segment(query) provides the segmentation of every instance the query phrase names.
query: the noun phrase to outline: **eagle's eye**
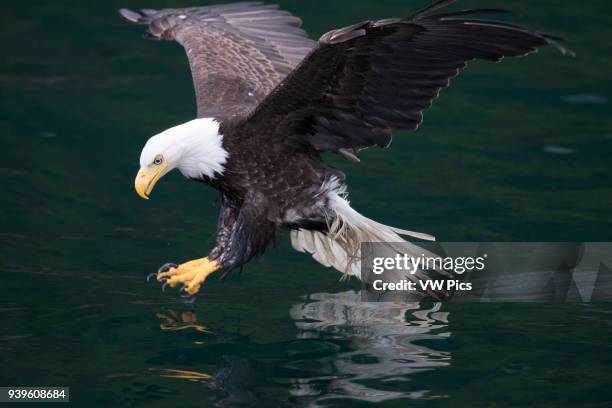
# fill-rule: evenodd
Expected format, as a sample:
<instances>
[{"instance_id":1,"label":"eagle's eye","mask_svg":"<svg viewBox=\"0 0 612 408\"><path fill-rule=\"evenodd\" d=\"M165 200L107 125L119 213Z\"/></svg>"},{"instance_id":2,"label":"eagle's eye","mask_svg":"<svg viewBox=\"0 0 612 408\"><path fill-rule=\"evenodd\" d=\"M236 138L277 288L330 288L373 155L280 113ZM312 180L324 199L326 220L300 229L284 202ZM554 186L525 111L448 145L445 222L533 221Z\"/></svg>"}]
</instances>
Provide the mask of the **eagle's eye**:
<instances>
[{"instance_id":1,"label":"eagle's eye","mask_svg":"<svg viewBox=\"0 0 612 408\"><path fill-rule=\"evenodd\" d=\"M155 165L160 165L163 161L163 156L159 155L157 155L154 160L153 163Z\"/></svg>"}]
</instances>

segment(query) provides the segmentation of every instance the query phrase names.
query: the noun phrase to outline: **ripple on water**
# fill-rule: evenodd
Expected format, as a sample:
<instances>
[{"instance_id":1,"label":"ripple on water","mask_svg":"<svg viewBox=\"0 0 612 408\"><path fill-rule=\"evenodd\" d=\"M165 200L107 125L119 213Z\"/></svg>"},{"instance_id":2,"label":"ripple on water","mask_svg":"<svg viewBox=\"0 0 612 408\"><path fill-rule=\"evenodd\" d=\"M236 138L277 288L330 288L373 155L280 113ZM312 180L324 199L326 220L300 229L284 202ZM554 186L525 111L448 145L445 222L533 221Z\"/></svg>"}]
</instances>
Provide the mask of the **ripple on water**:
<instances>
[{"instance_id":1,"label":"ripple on water","mask_svg":"<svg viewBox=\"0 0 612 408\"><path fill-rule=\"evenodd\" d=\"M550 145L546 146L542 149L544 153L555 155L571 155L576 153L576 150L572 148L556 145Z\"/></svg>"},{"instance_id":2,"label":"ripple on water","mask_svg":"<svg viewBox=\"0 0 612 408\"><path fill-rule=\"evenodd\" d=\"M588 93L584 93L582 94L578 94L565 96L560 99L565 102L575 104L607 104L609 99L604 96L596 94Z\"/></svg>"},{"instance_id":3,"label":"ripple on water","mask_svg":"<svg viewBox=\"0 0 612 408\"><path fill-rule=\"evenodd\" d=\"M286 369L307 368L301 372L310 372L310 376L293 379L290 391L291 395L309 398L312 406L324 405L326 400L340 396L371 402L380 402L401 398L415 398L431 397L429 390L391 387L389 383L408 381L410 375L427 370L450 365L451 356L448 351L436 350L430 345L436 342L428 341L427 347L417 343L422 340L444 340L449 338L448 323L448 314L440 311L441 304L423 306L418 304L372 303L363 302L360 292L347 291L335 294L324 293L310 295L308 303L295 304L289 311L298 329L298 338L313 342L323 342L328 339L350 339L350 344L334 353L323 353L319 357L311 356L306 362L299 359L287 362ZM319 372L312 376L313 370Z\"/></svg>"}]
</instances>

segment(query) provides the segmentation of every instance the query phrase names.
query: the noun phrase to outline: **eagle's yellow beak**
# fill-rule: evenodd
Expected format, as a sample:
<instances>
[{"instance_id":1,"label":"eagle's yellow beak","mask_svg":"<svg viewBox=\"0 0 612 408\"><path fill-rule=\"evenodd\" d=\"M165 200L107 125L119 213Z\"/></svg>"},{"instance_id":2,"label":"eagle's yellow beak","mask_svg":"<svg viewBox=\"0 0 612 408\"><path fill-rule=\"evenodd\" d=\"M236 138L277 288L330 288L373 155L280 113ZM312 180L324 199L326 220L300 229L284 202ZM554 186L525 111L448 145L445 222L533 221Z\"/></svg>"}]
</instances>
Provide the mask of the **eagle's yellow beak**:
<instances>
[{"instance_id":1,"label":"eagle's yellow beak","mask_svg":"<svg viewBox=\"0 0 612 408\"><path fill-rule=\"evenodd\" d=\"M147 167L142 167L139 171L136 177L135 182L135 189L138 195L144 199L148 199L150 194L160 177L164 175L168 164L164 162L158 165L151 165Z\"/></svg>"}]
</instances>

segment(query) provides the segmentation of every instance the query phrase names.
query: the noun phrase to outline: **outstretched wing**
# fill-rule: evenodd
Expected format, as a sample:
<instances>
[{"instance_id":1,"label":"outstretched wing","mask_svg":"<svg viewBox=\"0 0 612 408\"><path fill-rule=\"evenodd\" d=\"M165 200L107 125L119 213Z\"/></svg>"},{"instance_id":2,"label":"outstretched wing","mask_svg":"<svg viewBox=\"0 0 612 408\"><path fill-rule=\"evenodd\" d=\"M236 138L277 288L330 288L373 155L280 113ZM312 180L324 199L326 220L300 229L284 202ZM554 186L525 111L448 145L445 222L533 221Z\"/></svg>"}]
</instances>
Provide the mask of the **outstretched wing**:
<instances>
[{"instance_id":1,"label":"outstretched wing","mask_svg":"<svg viewBox=\"0 0 612 408\"><path fill-rule=\"evenodd\" d=\"M432 15L431 12L452 4L455 0L442 0L408 18L364 22L330 32L322 36L315 48L302 62L256 109L245 123L254 135L271 135L270 128L279 140L267 140L267 143L284 143L296 148L314 148L319 151L333 151L355 160L357 150L376 145L386 147L391 143L391 129L414 130L421 124L423 113L439 95L440 90L449 86L449 81L472 59L499 61L504 57L526 55L545 45L555 45L565 54L557 39L547 35L528 31L520 27L501 22L472 19L470 15L502 11L489 9L469 10ZM260 125L267 129L256 129Z\"/></svg>"},{"instance_id":2,"label":"outstretched wing","mask_svg":"<svg viewBox=\"0 0 612 408\"><path fill-rule=\"evenodd\" d=\"M245 113L258 104L303 58L315 44L301 28L301 20L287 12L280 10L274 5L266 5L256 2L246 2L223 5L191 8L134 11L126 9L119 10L120 15L129 22L148 26L146 36L158 39L175 40L185 48L192 72L198 108L198 117L212 117L221 119Z\"/></svg>"}]
</instances>

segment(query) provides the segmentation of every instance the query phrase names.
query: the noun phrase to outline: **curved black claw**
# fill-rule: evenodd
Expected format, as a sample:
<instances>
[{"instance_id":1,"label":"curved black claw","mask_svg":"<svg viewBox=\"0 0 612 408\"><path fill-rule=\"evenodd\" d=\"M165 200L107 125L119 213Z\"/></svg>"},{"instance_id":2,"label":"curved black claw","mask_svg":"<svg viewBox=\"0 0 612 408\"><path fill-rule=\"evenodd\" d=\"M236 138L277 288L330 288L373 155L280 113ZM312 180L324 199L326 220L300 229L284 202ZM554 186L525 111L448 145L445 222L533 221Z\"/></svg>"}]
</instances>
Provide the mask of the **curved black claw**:
<instances>
[{"instance_id":1,"label":"curved black claw","mask_svg":"<svg viewBox=\"0 0 612 408\"><path fill-rule=\"evenodd\" d=\"M169 285L166 281L162 286L161 288L162 292L165 292L165 290Z\"/></svg>"},{"instance_id":2,"label":"curved black claw","mask_svg":"<svg viewBox=\"0 0 612 408\"><path fill-rule=\"evenodd\" d=\"M188 285L184 285L180 288L179 295L180 297L184 299L187 299L189 303L192 303L197 298L197 294L191 295L184 291L184 290L187 286Z\"/></svg>"},{"instance_id":3,"label":"curved black claw","mask_svg":"<svg viewBox=\"0 0 612 408\"><path fill-rule=\"evenodd\" d=\"M163 265L158 269L158 273L166 272L173 268L178 268L178 265L174 263L167 263Z\"/></svg>"},{"instance_id":4,"label":"curved black claw","mask_svg":"<svg viewBox=\"0 0 612 408\"><path fill-rule=\"evenodd\" d=\"M189 298L196 295L191 295L184 290L186 287L186 285L183 285L180 289L179 294L181 298Z\"/></svg>"},{"instance_id":5,"label":"curved black claw","mask_svg":"<svg viewBox=\"0 0 612 408\"><path fill-rule=\"evenodd\" d=\"M147 275L146 280L148 282L150 282L151 278L156 277L158 273L151 273Z\"/></svg>"}]
</instances>

